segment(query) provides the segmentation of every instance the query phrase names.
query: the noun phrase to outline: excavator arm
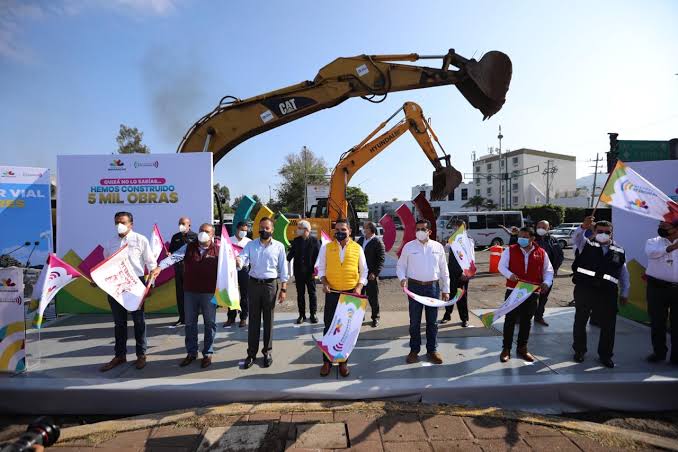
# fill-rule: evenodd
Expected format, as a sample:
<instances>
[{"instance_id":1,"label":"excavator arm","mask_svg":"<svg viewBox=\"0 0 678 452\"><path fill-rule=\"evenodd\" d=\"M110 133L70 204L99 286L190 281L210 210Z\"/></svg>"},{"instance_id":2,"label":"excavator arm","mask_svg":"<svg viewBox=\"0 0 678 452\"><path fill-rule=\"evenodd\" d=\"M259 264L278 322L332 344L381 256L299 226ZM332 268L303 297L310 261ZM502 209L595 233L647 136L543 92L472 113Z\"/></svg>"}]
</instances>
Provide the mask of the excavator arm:
<instances>
[{"instance_id":1,"label":"excavator arm","mask_svg":"<svg viewBox=\"0 0 678 452\"><path fill-rule=\"evenodd\" d=\"M176 152L213 152L215 164L237 145L254 136L323 109L333 107L352 97L361 97L372 102L381 102L386 95L391 92L447 85L455 85L464 97L487 118L499 111L504 103L512 73L512 65L508 56L498 51L489 51L478 61L460 56L451 49L447 54L435 56L421 56L417 54L359 56L337 59L321 69L313 81L307 81L258 96L242 100L231 96L223 97L217 107L194 124L183 138ZM414 62L423 59L442 59L442 68L434 68L396 63L406 61Z\"/></svg>"},{"instance_id":2,"label":"excavator arm","mask_svg":"<svg viewBox=\"0 0 678 452\"><path fill-rule=\"evenodd\" d=\"M446 153L426 119L420 106L412 102L407 102L383 122L360 143L343 154L332 173L330 181L330 191L328 201L328 215L331 222L335 221L339 218L347 218L348 212L348 205L346 197L346 190L349 182L354 174L361 168L409 130L435 169L433 176L433 188L431 194L432 199L442 199L455 189L462 181L462 174L451 165L450 156ZM405 113L405 118L388 130L375 138L373 137L386 126L401 110ZM439 157L433 142L437 142L443 157Z\"/></svg>"}]
</instances>

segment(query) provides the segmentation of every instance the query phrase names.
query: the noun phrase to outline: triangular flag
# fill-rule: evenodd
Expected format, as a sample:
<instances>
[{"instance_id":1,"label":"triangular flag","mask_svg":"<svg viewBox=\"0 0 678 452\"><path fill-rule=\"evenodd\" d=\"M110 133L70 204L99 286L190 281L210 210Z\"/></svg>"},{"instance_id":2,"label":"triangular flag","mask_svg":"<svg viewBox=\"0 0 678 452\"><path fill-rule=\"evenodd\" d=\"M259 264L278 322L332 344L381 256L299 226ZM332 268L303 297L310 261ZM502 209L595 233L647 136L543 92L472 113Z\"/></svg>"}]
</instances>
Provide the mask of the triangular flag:
<instances>
[{"instance_id":1,"label":"triangular flag","mask_svg":"<svg viewBox=\"0 0 678 452\"><path fill-rule=\"evenodd\" d=\"M43 272L40 277L44 280L42 287L39 306L38 307L38 313L34 322L39 329L43 319L43 315L47 307L58 291L77 278L83 276L80 272L69 264L59 258L54 254L50 254L47 263L43 268Z\"/></svg>"},{"instance_id":2,"label":"triangular flag","mask_svg":"<svg viewBox=\"0 0 678 452\"><path fill-rule=\"evenodd\" d=\"M154 224L153 227L150 244L151 252L156 262L164 250L167 254L168 252L165 246L165 243L158 228L157 224Z\"/></svg>"}]
</instances>

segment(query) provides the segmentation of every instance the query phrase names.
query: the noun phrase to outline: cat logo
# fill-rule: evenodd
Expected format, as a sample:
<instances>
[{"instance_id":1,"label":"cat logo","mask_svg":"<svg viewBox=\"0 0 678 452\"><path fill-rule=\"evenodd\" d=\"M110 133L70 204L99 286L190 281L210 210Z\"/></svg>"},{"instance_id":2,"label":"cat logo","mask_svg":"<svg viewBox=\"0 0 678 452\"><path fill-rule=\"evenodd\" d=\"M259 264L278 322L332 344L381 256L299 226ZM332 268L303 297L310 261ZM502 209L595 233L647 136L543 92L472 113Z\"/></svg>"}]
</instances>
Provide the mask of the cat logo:
<instances>
[{"instance_id":1,"label":"cat logo","mask_svg":"<svg viewBox=\"0 0 678 452\"><path fill-rule=\"evenodd\" d=\"M295 98L290 99L280 103L278 107L282 115L285 115L289 113L297 110L297 107L295 103Z\"/></svg>"},{"instance_id":2,"label":"cat logo","mask_svg":"<svg viewBox=\"0 0 678 452\"><path fill-rule=\"evenodd\" d=\"M317 101L311 98L300 96L293 97L275 97L263 100L262 104L274 113L278 117L282 117L294 113L299 113L304 109L316 105Z\"/></svg>"}]
</instances>

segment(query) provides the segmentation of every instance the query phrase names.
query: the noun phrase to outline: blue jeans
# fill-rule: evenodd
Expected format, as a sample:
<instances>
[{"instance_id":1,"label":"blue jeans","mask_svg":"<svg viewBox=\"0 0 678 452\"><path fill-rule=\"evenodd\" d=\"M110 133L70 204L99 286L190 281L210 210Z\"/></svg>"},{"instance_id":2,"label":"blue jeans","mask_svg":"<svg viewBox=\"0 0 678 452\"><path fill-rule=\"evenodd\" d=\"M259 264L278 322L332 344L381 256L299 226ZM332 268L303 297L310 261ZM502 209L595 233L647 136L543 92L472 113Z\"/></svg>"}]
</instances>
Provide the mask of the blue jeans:
<instances>
[{"instance_id":1,"label":"blue jeans","mask_svg":"<svg viewBox=\"0 0 678 452\"><path fill-rule=\"evenodd\" d=\"M213 354L213 344L216 334L216 305L212 303L213 293L199 293L186 291L184 295L185 325L185 344L188 355L197 356L198 352L198 312L202 312L204 325L203 356L207 356Z\"/></svg>"},{"instance_id":2,"label":"blue jeans","mask_svg":"<svg viewBox=\"0 0 678 452\"><path fill-rule=\"evenodd\" d=\"M415 353L419 353L421 348L421 333L420 329L422 316L422 311L425 310L426 322L426 345L427 353L432 353L437 351L437 330L438 332L437 320L438 308L426 306L408 297L409 303L409 311L410 325L409 329L410 337L410 350ZM415 294L435 298L439 298L440 291L437 283L433 285L425 286L412 283L408 283L409 290Z\"/></svg>"}]
</instances>

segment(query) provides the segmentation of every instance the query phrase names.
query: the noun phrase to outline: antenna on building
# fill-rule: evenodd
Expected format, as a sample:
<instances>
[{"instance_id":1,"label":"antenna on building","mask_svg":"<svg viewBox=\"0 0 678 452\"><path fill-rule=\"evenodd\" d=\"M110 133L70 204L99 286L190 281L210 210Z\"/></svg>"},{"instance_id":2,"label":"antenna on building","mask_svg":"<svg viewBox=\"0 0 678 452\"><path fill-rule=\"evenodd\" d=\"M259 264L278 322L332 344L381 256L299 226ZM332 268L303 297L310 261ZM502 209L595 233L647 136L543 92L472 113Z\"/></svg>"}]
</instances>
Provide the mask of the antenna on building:
<instances>
[{"instance_id":1,"label":"antenna on building","mask_svg":"<svg viewBox=\"0 0 678 452\"><path fill-rule=\"evenodd\" d=\"M599 162L602 163L602 158L600 158L598 153L597 152L595 161L591 160L588 161L591 162L595 162L595 165L593 166L594 170L593 187L592 186L591 198L590 207L592 207L593 209L594 204L594 200L596 196L596 188L597 176L599 168Z\"/></svg>"}]
</instances>

